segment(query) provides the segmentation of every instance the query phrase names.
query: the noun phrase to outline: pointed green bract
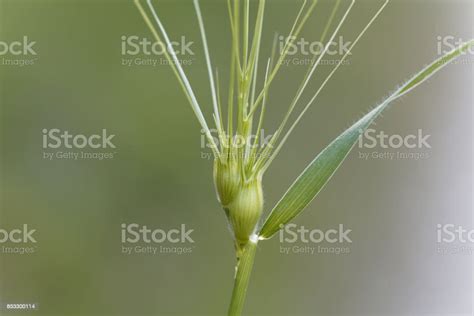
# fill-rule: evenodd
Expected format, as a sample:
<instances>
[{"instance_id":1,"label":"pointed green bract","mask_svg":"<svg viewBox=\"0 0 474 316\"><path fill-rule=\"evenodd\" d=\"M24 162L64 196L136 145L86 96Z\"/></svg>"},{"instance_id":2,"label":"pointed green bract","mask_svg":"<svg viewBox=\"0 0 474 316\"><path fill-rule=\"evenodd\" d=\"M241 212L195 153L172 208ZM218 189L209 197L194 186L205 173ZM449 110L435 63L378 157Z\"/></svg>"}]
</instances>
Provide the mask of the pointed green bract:
<instances>
[{"instance_id":1,"label":"pointed green bract","mask_svg":"<svg viewBox=\"0 0 474 316\"><path fill-rule=\"evenodd\" d=\"M329 180L334 173L347 156L359 137L370 125L388 106L393 101L407 93L426 80L450 62L464 53L472 46L474 46L474 40L471 40L433 62L399 88L382 103L368 113L340 135L321 152L307 167L300 175L276 205L266 220L258 235L262 239L266 239L271 237L284 225L301 213L304 209L315 197Z\"/></svg>"}]
</instances>

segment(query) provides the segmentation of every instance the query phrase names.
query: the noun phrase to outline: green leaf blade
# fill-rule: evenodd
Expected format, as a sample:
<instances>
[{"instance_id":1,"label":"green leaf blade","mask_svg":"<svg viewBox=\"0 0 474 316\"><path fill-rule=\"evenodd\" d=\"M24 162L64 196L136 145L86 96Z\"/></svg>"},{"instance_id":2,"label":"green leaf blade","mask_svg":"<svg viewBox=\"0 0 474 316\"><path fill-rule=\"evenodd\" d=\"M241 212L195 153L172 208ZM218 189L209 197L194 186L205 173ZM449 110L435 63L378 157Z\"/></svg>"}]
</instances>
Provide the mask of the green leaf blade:
<instances>
[{"instance_id":1,"label":"green leaf blade","mask_svg":"<svg viewBox=\"0 0 474 316\"><path fill-rule=\"evenodd\" d=\"M322 151L305 169L290 187L273 209L261 228L259 235L260 239L267 239L273 236L284 225L285 225L302 212L305 208L316 196L330 179L337 169L345 159L357 141L359 137L371 124L388 106L392 102L407 93L426 80L449 63L464 53L472 46L474 46L474 40L471 40L449 53L441 57L426 67L398 89L383 102L372 110L341 134Z\"/></svg>"}]
</instances>

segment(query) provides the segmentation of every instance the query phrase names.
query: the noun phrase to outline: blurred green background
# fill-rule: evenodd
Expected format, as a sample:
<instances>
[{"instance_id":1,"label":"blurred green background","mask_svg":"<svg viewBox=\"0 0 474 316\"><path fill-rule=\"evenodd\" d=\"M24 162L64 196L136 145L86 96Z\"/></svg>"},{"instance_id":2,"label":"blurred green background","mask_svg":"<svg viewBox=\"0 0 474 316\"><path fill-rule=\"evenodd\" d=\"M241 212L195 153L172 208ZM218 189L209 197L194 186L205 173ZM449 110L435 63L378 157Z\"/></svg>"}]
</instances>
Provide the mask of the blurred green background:
<instances>
[{"instance_id":1,"label":"blurred green background","mask_svg":"<svg viewBox=\"0 0 474 316\"><path fill-rule=\"evenodd\" d=\"M0 254L0 315L8 315L4 303L39 303L34 315L224 315L231 295L234 261L231 237L215 196L212 180L212 162L201 157L201 135L199 126L169 66L123 66L122 36L152 37L132 1L93 0L0 0L0 41L17 41L26 36L35 43L36 56L0 56L11 59L34 59L32 66L0 66L1 146L0 229L10 230L26 224L37 231L33 254ZM330 229L341 224L352 229L349 255L281 255L279 237L260 243L245 310L245 315L473 315L473 255L437 255L436 224L451 223L474 228L472 208L473 115L473 56L465 55L462 63L452 64L395 105L377 123L375 129L402 135L422 130L431 136L428 160L403 160L359 159L359 148L355 148L333 179L295 223L310 228ZM354 51L349 64L342 66L301 123L263 180L267 212L299 173L326 144L412 74L437 57L438 36L451 36L465 40L473 38L473 1L415 1L393 0ZM155 6L172 38L193 40L191 65L184 67L208 115L211 103L205 63L192 1L156 1ZM154 228L170 229L183 225L194 230L191 254L122 255L121 223L136 223ZM89 136L105 129L114 136L113 160L43 160L43 153L60 151L42 148L42 130L55 128ZM230 49L230 34L225 1L201 0L212 58L226 87ZM306 69L301 66L284 67L271 90L265 128L271 134L284 113ZM274 32L286 35L302 1L267 1L262 58L269 56ZM358 1L340 34L352 41L383 2ZM310 41L318 40L334 2L322 0L301 36ZM321 66L308 91L315 91L331 67Z\"/></svg>"}]
</instances>

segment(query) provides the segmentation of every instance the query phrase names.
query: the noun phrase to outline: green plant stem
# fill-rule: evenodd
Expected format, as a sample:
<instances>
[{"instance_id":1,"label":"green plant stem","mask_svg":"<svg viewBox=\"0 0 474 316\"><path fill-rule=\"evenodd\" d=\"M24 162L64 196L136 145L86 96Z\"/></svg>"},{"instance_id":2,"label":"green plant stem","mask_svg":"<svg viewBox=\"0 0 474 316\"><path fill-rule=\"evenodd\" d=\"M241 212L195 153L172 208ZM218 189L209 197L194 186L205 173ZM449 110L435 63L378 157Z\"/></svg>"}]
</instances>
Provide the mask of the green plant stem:
<instances>
[{"instance_id":1,"label":"green plant stem","mask_svg":"<svg viewBox=\"0 0 474 316\"><path fill-rule=\"evenodd\" d=\"M255 255L258 243L250 240L242 251L240 257L236 266L236 271L232 296L231 301L228 312L228 316L240 316L245 302L246 294L254 262Z\"/></svg>"}]
</instances>

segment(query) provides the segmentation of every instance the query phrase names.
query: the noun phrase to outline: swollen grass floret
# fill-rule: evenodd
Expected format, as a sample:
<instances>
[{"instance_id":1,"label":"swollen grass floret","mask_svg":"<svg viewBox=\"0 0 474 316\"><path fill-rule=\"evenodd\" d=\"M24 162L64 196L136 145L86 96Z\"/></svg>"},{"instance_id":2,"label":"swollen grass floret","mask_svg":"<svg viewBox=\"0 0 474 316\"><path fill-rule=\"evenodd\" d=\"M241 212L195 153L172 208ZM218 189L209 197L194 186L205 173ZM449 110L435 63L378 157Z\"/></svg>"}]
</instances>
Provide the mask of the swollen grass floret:
<instances>
[{"instance_id":1,"label":"swollen grass floret","mask_svg":"<svg viewBox=\"0 0 474 316\"><path fill-rule=\"evenodd\" d=\"M224 209L230 224L235 240L235 244L238 249L244 248L253 232L254 234L258 222L262 214L264 204L261 173L247 178L240 164L242 162L232 157L229 159L216 159L214 163L214 181L218 199Z\"/></svg>"},{"instance_id":2,"label":"swollen grass floret","mask_svg":"<svg viewBox=\"0 0 474 316\"><path fill-rule=\"evenodd\" d=\"M232 226L235 238L238 246L242 247L246 245L250 237L255 230L257 224L262 214L264 202L261 177L258 176L242 184L232 202L228 205L227 209Z\"/></svg>"},{"instance_id":3,"label":"swollen grass floret","mask_svg":"<svg viewBox=\"0 0 474 316\"><path fill-rule=\"evenodd\" d=\"M215 159L214 164L213 177L218 199L221 205L225 208L234 200L237 194L241 188L242 181L241 172L238 163L233 159L224 161L220 159Z\"/></svg>"}]
</instances>

